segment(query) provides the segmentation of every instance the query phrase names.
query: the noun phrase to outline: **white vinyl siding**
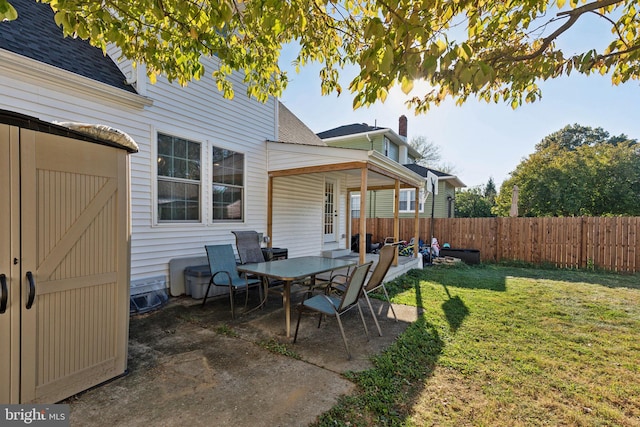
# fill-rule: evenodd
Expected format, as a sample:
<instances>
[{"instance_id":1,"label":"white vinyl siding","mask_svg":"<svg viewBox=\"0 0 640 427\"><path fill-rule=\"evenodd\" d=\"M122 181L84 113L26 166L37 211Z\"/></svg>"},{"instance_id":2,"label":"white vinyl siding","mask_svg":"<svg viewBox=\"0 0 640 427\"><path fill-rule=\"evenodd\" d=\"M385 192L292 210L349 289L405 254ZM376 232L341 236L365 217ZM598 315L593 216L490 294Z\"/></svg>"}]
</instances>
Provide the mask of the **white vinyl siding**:
<instances>
[{"instance_id":1,"label":"white vinyl siding","mask_svg":"<svg viewBox=\"0 0 640 427\"><path fill-rule=\"evenodd\" d=\"M246 97L241 74L230 77L236 93L233 100L224 99L210 76L191 83L186 87L168 83L164 78L158 78L157 84L147 85L147 96L154 104L145 107L132 105L129 94L123 94L123 101L101 98L80 85L70 86L58 82L52 77L34 83L18 73L1 73L0 74L0 108L34 116L47 121L70 121L105 124L126 132L135 140L140 152L130 155L131 193L131 281L161 275L168 276L168 261L174 258L205 255L204 244L234 243L231 231L244 228L266 233L267 189L266 140L275 140L277 135L275 108L277 101L273 98L264 104ZM209 159L211 154L210 146L222 147L243 153L245 158L244 221L212 223L158 223L157 218L157 158L156 135L158 131L207 144L201 153L203 159ZM209 218L211 213L211 200L206 191L202 191L203 218ZM214 62L206 63L208 70L213 70ZM96 84L87 79L86 87Z\"/></svg>"},{"instance_id":2,"label":"white vinyl siding","mask_svg":"<svg viewBox=\"0 0 640 427\"><path fill-rule=\"evenodd\" d=\"M288 248L289 257L312 256L321 256L323 249L345 248L346 242L346 221L345 216L346 198L343 174L333 173L325 176L336 180L335 193L335 201L339 215L336 220L338 242L325 247L323 241L324 183L324 174L299 175L291 177L278 177L273 180L273 229L272 246Z\"/></svg>"},{"instance_id":3,"label":"white vinyl siding","mask_svg":"<svg viewBox=\"0 0 640 427\"><path fill-rule=\"evenodd\" d=\"M312 174L299 176L275 178L273 185L273 229L272 246L288 248L290 257L309 256L317 256L321 254L323 243L323 237L322 230L324 201L322 196L324 192L324 181L321 175Z\"/></svg>"}]
</instances>

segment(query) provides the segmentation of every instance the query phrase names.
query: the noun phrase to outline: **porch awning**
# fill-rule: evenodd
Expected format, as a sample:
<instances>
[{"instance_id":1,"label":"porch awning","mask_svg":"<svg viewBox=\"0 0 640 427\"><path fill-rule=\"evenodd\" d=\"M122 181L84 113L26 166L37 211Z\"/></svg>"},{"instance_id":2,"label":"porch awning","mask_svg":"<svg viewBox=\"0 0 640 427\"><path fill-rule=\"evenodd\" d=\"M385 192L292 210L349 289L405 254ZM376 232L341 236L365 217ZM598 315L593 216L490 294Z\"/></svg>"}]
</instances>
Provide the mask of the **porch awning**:
<instances>
[{"instance_id":1,"label":"porch awning","mask_svg":"<svg viewBox=\"0 0 640 427\"><path fill-rule=\"evenodd\" d=\"M269 141L267 141L267 169L270 183L268 217L268 234L272 234L272 199L271 182L279 177L295 176L308 174L340 172L345 178L348 191L364 192L370 190L409 188L419 189L424 187L426 181L423 177L400 164L375 151ZM365 260L365 249L366 221L360 221L360 226L358 231L360 235L359 254L361 265ZM395 198L394 219L394 237L398 238L399 231L398 212L398 191ZM418 252L418 211L415 213L415 257ZM360 212L366 212L366 197L361 197L360 204ZM415 191L417 204L419 191ZM397 266L397 253L393 263Z\"/></svg>"},{"instance_id":2,"label":"porch awning","mask_svg":"<svg viewBox=\"0 0 640 427\"><path fill-rule=\"evenodd\" d=\"M290 176L314 173L341 172L346 176L348 189L352 191L359 191L361 183L361 173L363 169L367 169L367 189L395 189L395 182L399 181L401 188L423 188L425 182L423 177L398 163L373 150L364 150L267 141L268 173L270 177Z\"/></svg>"}]
</instances>

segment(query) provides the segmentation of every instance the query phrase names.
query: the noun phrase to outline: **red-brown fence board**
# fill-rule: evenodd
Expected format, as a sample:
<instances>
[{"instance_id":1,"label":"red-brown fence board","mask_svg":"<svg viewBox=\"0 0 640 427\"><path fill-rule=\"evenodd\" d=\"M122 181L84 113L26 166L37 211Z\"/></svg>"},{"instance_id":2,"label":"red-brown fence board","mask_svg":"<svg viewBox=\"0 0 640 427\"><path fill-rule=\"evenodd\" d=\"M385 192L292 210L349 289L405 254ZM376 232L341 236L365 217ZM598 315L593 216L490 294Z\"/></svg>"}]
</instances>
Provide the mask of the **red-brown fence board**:
<instances>
[{"instance_id":1,"label":"red-brown fence board","mask_svg":"<svg viewBox=\"0 0 640 427\"><path fill-rule=\"evenodd\" d=\"M440 244L449 243L452 248L478 249L482 261L518 260L537 264L550 263L562 268L585 268L592 265L599 268L622 272L640 272L640 217L634 217L504 218L423 218L419 220L419 236L426 243L430 242L431 224L433 224L433 235L438 238ZM367 219L367 233L372 234L372 241L379 242L393 235L393 219L383 218ZM402 218L400 222L400 239L409 241L414 235L414 218ZM352 230L358 230L359 219L352 219Z\"/></svg>"}]
</instances>

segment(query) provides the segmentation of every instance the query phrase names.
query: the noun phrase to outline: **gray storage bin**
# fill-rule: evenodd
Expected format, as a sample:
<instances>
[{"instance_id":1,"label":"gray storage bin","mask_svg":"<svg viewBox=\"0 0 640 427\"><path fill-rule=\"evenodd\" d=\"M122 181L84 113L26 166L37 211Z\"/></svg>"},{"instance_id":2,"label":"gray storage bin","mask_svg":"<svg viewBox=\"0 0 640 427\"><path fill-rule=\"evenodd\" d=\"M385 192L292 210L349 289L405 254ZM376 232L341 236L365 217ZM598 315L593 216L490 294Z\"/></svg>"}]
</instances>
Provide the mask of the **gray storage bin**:
<instances>
[{"instance_id":1,"label":"gray storage bin","mask_svg":"<svg viewBox=\"0 0 640 427\"><path fill-rule=\"evenodd\" d=\"M198 266L194 266L186 267L184 271L184 277L185 286L193 299L203 299L211 276L209 265L200 265ZM225 287L212 285L207 296L207 298L224 295L228 295L229 291L228 287Z\"/></svg>"}]
</instances>

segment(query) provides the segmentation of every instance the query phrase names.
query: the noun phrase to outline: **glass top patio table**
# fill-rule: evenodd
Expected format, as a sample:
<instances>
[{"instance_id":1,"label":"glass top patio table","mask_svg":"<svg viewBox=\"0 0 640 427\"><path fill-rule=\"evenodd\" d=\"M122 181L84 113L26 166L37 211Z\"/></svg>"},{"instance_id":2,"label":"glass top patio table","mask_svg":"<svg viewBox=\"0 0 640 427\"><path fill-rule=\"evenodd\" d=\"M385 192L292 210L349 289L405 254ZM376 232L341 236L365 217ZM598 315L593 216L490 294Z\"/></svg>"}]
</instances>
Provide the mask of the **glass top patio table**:
<instances>
[{"instance_id":1,"label":"glass top patio table","mask_svg":"<svg viewBox=\"0 0 640 427\"><path fill-rule=\"evenodd\" d=\"M290 338L290 291L292 282L310 277L313 283L316 275L338 269L346 268L357 265L357 259L349 260L341 259L327 258L316 256L306 256L304 257L292 258L259 263L242 264L236 267L239 272L281 280L284 282L283 303L285 311L285 318L286 336Z\"/></svg>"}]
</instances>

